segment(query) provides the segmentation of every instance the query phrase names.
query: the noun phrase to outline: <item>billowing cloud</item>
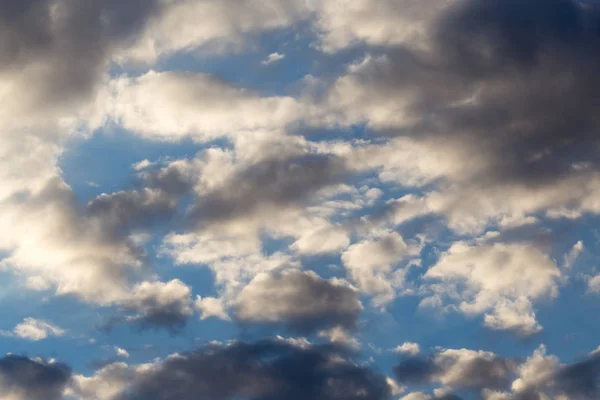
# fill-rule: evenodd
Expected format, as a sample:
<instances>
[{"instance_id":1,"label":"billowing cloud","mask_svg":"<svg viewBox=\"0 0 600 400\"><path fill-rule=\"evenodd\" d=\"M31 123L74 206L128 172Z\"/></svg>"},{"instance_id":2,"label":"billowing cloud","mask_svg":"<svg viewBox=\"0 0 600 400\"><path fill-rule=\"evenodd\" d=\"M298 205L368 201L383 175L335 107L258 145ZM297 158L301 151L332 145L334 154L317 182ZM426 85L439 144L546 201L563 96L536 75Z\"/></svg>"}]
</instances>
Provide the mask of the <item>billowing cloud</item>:
<instances>
[{"instance_id":1,"label":"billowing cloud","mask_svg":"<svg viewBox=\"0 0 600 400\"><path fill-rule=\"evenodd\" d=\"M107 328L118 322L130 322L143 329L153 329L164 328L174 333L179 332L186 324L193 311L190 287L176 279L166 282L158 282L145 281L134 286L130 295L120 303L122 308L135 314L122 317L115 317L109 323Z\"/></svg>"},{"instance_id":2,"label":"billowing cloud","mask_svg":"<svg viewBox=\"0 0 600 400\"><path fill-rule=\"evenodd\" d=\"M358 399L381 400L389 398L390 389L385 377L355 363L349 353L341 347L326 345L318 346L277 339L252 343L234 342L227 345L210 345L194 351L172 355L157 363L130 367L120 363L106 366L93 377L75 376L74 394L94 396L102 400L131 399L190 399L194 398L233 399L241 396L251 399L283 398L294 399L316 398L325 400Z\"/></svg>"},{"instance_id":3,"label":"billowing cloud","mask_svg":"<svg viewBox=\"0 0 600 400\"><path fill-rule=\"evenodd\" d=\"M392 350L394 353L412 356L416 356L421 352L420 347L418 343L410 342L406 342L401 345L399 345Z\"/></svg>"},{"instance_id":4,"label":"billowing cloud","mask_svg":"<svg viewBox=\"0 0 600 400\"><path fill-rule=\"evenodd\" d=\"M71 369L65 364L44 361L39 359L31 359L27 357L14 355L9 355L4 357L0 358L0 398L10 400L61 400L64 392L68 385L71 377Z\"/></svg>"},{"instance_id":5,"label":"billowing cloud","mask_svg":"<svg viewBox=\"0 0 600 400\"><path fill-rule=\"evenodd\" d=\"M308 333L315 330L330 328L337 326L348 329L355 328L362 306L357 297L356 291L343 282L324 280L313 272L304 272L296 270L288 270L280 273L260 274L249 283L241 292L237 298L234 306L236 318L242 323L247 322L273 324L282 324L302 333Z\"/></svg>"},{"instance_id":6,"label":"billowing cloud","mask_svg":"<svg viewBox=\"0 0 600 400\"><path fill-rule=\"evenodd\" d=\"M366 123L370 128L406 138L405 143L426 153L440 154L440 159L423 167L420 158L409 159L403 170L437 179L441 191L427 197L432 207L449 218L451 225L462 229L479 229L488 222L498 222L501 218L561 207L597 213L595 198L598 186L596 161L592 149L597 146L594 134L598 129L596 88L590 84L600 61L596 50L600 41L597 30L591 27L598 23L596 8L573 1L556 0L543 9L534 1L507 1L499 5L494 2L474 0L454 2L435 20L427 47L413 48L409 45L397 45L380 56L370 56L350 67L347 74L339 78L324 99L337 124ZM518 14L522 23L514 25L512 18Z\"/></svg>"},{"instance_id":7,"label":"billowing cloud","mask_svg":"<svg viewBox=\"0 0 600 400\"><path fill-rule=\"evenodd\" d=\"M465 349L447 349L436 353L430 358L413 357L406 360L395 367L394 371L398 380L401 384L432 382L437 382L447 387L454 388L480 388L484 387L491 388L497 387L504 388L510 383L512 364L506 360L490 352L476 351Z\"/></svg>"},{"instance_id":8,"label":"billowing cloud","mask_svg":"<svg viewBox=\"0 0 600 400\"><path fill-rule=\"evenodd\" d=\"M538 332L541 328L537 322L530 301L540 298L556 297L558 289L558 279L561 275L560 271L550 258L532 244L513 243L471 244L458 242L453 244L427 272L424 278L440 280L448 284L457 283L462 289L454 290L451 286L433 286L434 295L421 304L434 304L444 296L449 295L457 302L458 309L467 314L478 314L485 313L485 324L492 329L512 330L525 335Z\"/></svg>"},{"instance_id":9,"label":"billowing cloud","mask_svg":"<svg viewBox=\"0 0 600 400\"><path fill-rule=\"evenodd\" d=\"M398 382L409 385L427 382L433 382L443 385L434 391L435 395L416 393L409 394L407 398L435 399L446 395L451 396L451 390L467 389L479 394L484 400L531 400L554 399L593 399L600 391L598 381L600 366L598 354L593 352L585 359L569 364L562 364L556 356L547 355L545 347L541 345L531 356L524 360L504 358L493 353L483 351L442 349L428 357L418 357L408 358L394 368Z\"/></svg>"},{"instance_id":10,"label":"billowing cloud","mask_svg":"<svg viewBox=\"0 0 600 400\"><path fill-rule=\"evenodd\" d=\"M365 240L349 247L342 255L342 260L349 273L349 275L362 291L369 294L376 295L375 301L381 304L394 298L397 289L401 289L404 285L404 277L407 270L405 261L418 254L418 246L407 244L399 233L393 232L385 232L378 237ZM405 268L397 268L401 264Z\"/></svg>"}]
</instances>

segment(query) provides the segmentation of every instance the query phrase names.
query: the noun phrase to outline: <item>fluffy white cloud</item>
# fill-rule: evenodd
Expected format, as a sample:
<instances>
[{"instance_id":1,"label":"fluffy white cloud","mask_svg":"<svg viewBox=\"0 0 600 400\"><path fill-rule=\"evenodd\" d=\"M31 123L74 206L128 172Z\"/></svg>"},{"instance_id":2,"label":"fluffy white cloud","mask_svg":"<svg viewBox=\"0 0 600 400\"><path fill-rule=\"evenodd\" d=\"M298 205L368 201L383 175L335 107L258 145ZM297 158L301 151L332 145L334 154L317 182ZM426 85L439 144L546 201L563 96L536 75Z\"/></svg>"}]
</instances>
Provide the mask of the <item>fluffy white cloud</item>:
<instances>
[{"instance_id":1,"label":"fluffy white cloud","mask_svg":"<svg viewBox=\"0 0 600 400\"><path fill-rule=\"evenodd\" d=\"M392 299L395 295L397 289L403 288L405 282L404 277L408 267L400 267L411 257L417 255L419 250L418 246L406 243L400 234L396 232L385 232L379 236L350 246L342 255L342 260L351 278L358 286L361 291L376 296L374 300L377 304L382 304Z\"/></svg>"},{"instance_id":2,"label":"fluffy white cloud","mask_svg":"<svg viewBox=\"0 0 600 400\"><path fill-rule=\"evenodd\" d=\"M394 353L410 355L410 356L414 356L419 354L420 352L420 347L418 343L410 342L406 342L401 345L399 345L392 350Z\"/></svg>"},{"instance_id":3,"label":"fluffy white cloud","mask_svg":"<svg viewBox=\"0 0 600 400\"><path fill-rule=\"evenodd\" d=\"M443 281L442 286L435 286L435 290L441 291L440 295L453 293L442 293L451 288L443 283L458 283L464 288L454 295L454 301L458 302L458 309L467 314L478 314L492 312L486 315L486 325L494 329L511 329L523 334L531 334L540 330L531 307L530 300L546 297L551 298L558 294L558 279L561 275L560 269L547 256L531 244L513 243L470 244L465 242L458 242L453 244L427 272L424 278Z\"/></svg>"},{"instance_id":4,"label":"fluffy white cloud","mask_svg":"<svg viewBox=\"0 0 600 400\"><path fill-rule=\"evenodd\" d=\"M151 71L139 77L118 79L112 83L114 107L111 111L111 116L123 127L147 138L165 140L177 140L188 135L199 141L207 141L221 137L234 137L256 131L277 131L296 121L305 113L304 106L292 97L262 97L247 90L235 87L210 75L199 73L157 72Z\"/></svg>"},{"instance_id":5,"label":"fluffy white cloud","mask_svg":"<svg viewBox=\"0 0 600 400\"><path fill-rule=\"evenodd\" d=\"M265 60L262 61L261 64L266 65L272 64L285 58L285 54L274 52L275 53L270 53Z\"/></svg>"},{"instance_id":6,"label":"fluffy white cloud","mask_svg":"<svg viewBox=\"0 0 600 400\"><path fill-rule=\"evenodd\" d=\"M43 340L50 336L63 336L66 334L65 330L57 326L42 320L29 317L24 319L21 323L17 324L11 332L2 331L2 335L18 337L26 340L37 341Z\"/></svg>"},{"instance_id":7,"label":"fluffy white cloud","mask_svg":"<svg viewBox=\"0 0 600 400\"><path fill-rule=\"evenodd\" d=\"M524 335L531 335L540 332L542 329L541 325L538 323L530 301L524 297L520 297L513 301L504 299L495 304L492 312L485 315L484 320L485 326L495 330L508 330L520 333Z\"/></svg>"},{"instance_id":8,"label":"fluffy white cloud","mask_svg":"<svg viewBox=\"0 0 600 400\"><path fill-rule=\"evenodd\" d=\"M130 356L129 352L124 349L117 346L115 346L115 351L118 357L129 358Z\"/></svg>"},{"instance_id":9,"label":"fluffy white cloud","mask_svg":"<svg viewBox=\"0 0 600 400\"><path fill-rule=\"evenodd\" d=\"M211 317L215 317L224 320L230 320L223 298L205 297L197 296L196 300L194 304L195 308L200 312L200 316L203 320Z\"/></svg>"}]
</instances>

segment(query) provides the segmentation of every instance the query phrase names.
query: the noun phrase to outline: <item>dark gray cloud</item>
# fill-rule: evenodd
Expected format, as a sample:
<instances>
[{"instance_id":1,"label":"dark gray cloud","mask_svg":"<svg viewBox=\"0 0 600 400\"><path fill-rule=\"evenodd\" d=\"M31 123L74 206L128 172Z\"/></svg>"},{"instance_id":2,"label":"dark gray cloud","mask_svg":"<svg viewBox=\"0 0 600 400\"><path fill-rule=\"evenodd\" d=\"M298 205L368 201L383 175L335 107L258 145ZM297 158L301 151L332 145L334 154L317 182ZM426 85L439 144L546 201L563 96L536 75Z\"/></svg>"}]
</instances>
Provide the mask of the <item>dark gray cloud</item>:
<instances>
[{"instance_id":1,"label":"dark gray cloud","mask_svg":"<svg viewBox=\"0 0 600 400\"><path fill-rule=\"evenodd\" d=\"M574 164L590 163L595 171L598 166L598 155L600 124L597 71L600 67L600 20L598 8L572 0L547 0L542 7L538 0L462 0L452 5L433 25L430 44L426 50L397 47L388 51L386 61L371 62L357 70L353 76L373 97L375 92L382 102L398 99L407 115L407 124L399 133L421 138L432 137L445 140L450 152L461 146L475 159L486 158L485 167L474 165L470 174L471 181L485 185L505 182L529 185L548 184L577 173Z\"/></svg>"},{"instance_id":2,"label":"dark gray cloud","mask_svg":"<svg viewBox=\"0 0 600 400\"><path fill-rule=\"evenodd\" d=\"M120 400L189 400L201 398L220 400L244 398L251 400L274 400L278 399L301 400L311 399L320 400L382 400L390 397L389 387L384 377L365 367L358 366L352 361L349 353L342 348L328 345L300 347L281 340L265 340L255 343L234 343L226 346L208 347L167 359L155 369L139 376L121 396Z\"/></svg>"},{"instance_id":3,"label":"dark gray cloud","mask_svg":"<svg viewBox=\"0 0 600 400\"><path fill-rule=\"evenodd\" d=\"M69 367L63 364L57 363L49 363L39 360L34 360L27 357L14 355L8 355L0 359L0 395L7 395L11 398L27 400L58 400L62 398L62 393L69 382L71 377L71 371ZM16 397L10 397L11 394Z\"/></svg>"},{"instance_id":4,"label":"dark gray cloud","mask_svg":"<svg viewBox=\"0 0 600 400\"><path fill-rule=\"evenodd\" d=\"M559 393L565 393L571 398L578 400L581 399L595 399L600 398L600 353L595 353L586 359L576 363L564 366L559 370L554 379Z\"/></svg>"},{"instance_id":5,"label":"dark gray cloud","mask_svg":"<svg viewBox=\"0 0 600 400\"><path fill-rule=\"evenodd\" d=\"M3 39L0 45L0 71L23 71L24 66L37 64L39 68L32 85L30 106L51 107L64 102L70 103L81 100L92 93L105 69L113 51L134 38L134 34L144 26L150 16L159 11L159 2L155 0L106 0L102 1L86 0L61 0L57 1L43 0L3 0L0 4L0 34Z\"/></svg>"},{"instance_id":6,"label":"dark gray cloud","mask_svg":"<svg viewBox=\"0 0 600 400\"><path fill-rule=\"evenodd\" d=\"M319 330L338 326L347 329L354 329L358 320L362 307L356 291L347 286L322 279L314 273L294 270L277 273L260 275L244 288L236 300L234 311L236 317L241 324L259 323L283 325L302 334L306 334Z\"/></svg>"},{"instance_id":7,"label":"dark gray cloud","mask_svg":"<svg viewBox=\"0 0 600 400\"><path fill-rule=\"evenodd\" d=\"M348 171L343 160L330 155L310 155L310 154L280 159L268 159L249 166L228 179L225 183L215 190L200 197L190 215L190 220L209 223L215 221L231 219L247 216L257 212L264 211L268 212L277 209L301 205L314 194L316 190L340 181Z\"/></svg>"},{"instance_id":8,"label":"dark gray cloud","mask_svg":"<svg viewBox=\"0 0 600 400\"><path fill-rule=\"evenodd\" d=\"M88 205L86 211L87 216L98 220L102 225L106 235L120 237L124 234L128 234L134 229L141 229L150 227L153 222L165 221L174 215L178 202L177 196L173 196L161 189L146 188L140 190L124 191L108 194L102 194L91 201Z\"/></svg>"}]
</instances>

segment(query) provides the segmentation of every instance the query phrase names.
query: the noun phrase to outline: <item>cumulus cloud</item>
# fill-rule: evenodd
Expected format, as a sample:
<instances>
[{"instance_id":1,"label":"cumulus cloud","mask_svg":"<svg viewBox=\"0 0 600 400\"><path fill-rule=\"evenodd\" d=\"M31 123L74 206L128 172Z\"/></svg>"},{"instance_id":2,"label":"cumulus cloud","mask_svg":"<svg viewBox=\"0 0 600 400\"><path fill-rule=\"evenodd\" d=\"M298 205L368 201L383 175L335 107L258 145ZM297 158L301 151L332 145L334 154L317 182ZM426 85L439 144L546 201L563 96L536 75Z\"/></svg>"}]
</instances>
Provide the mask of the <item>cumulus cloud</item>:
<instances>
[{"instance_id":1,"label":"cumulus cloud","mask_svg":"<svg viewBox=\"0 0 600 400\"><path fill-rule=\"evenodd\" d=\"M366 293L378 296L374 299L379 305L394 298L397 288L403 288L406 268L396 268L402 264L406 265L406 260L418 254L418 247L406 243L400 234L396 232L385 232L380 236L351 245L342 255L342 260L349 273L350 277L356 282L360 290Z\"/></svg>"},{"instance_id":2,"label":"cumulus cloud","mask_svg":"<svg viewBox=\"0 0 600 400\"><path fill-rule=\"evenodd\" d=\"M272 64L285 58L285 54L277 53L279 52L273 52L275 53L270 53L265 60L262 61L261 64L266 65Z\"/></svg>"},{"instance_id":3,"label":"cumulus cloud","mask_svg":"<svg viewBox=\"0 0 600 400\"><path fill-rule=\"evenodd\" d=\"M560 270L551 259L532 244L514 243L470 244L462 241L453 244L425 274L426 279L460 284L463 289L458 289L458 293L445 293L446 289L453 291L451 286L433 286L434 295L430 300L450 294L458 304L458 309L467 314L479 314L486 313L485 324L492 329L512 330L525 335L538 332L541 328L536 321L530 301L540 298L556 296L558 289L558 279L561 275Z\"/></svg>"},{"instance_id":4,"label":"cumulus cloud","mask_svg":"<svg viewBox=\"0 0 600 400\"><path fill-rule=\"evenodd\" d=\"M380 308L406 292L424 296L420 306L442 306L481 318L485 327L531 337L543 329L535 314L538 302L555 296L585 248L580 241L556 263L549 233L528 237L545 219L571 219L600 212L600 172L598 167L600 16L597 6L574 0L547 0L542 8L536 0L379 0L325 0L313 2L286 0L127 0L123 1L15 0L0 3L0 204L0 269L22 276L27 289L54 292L120 310L110 323L127 322L139 327L180 332L193 314L258 325L270 324L328 340L336 345L323 346L277 341L209 347L143 365L110 364L91 377L74 376L70 393L80 397L117 400L144 398L271 398L384 399L395 385L355 361L344 347L361 347L352 335L362 309L361 294ZM404 399L456 399L454 389L475 392L486 400L599 398L597 354L566 366L540 348L526 361L507 359L491 352L440 348L431 356L421 356L418 344L407 342L395 349L404 360L394 371L401 384L440 385L434 393L410 392ZM285 28L297 37L278 46L289 55L309 31L316 56L314 66L361 54L338 77L336 67L318 77L308 76L295 87L265 91L259 82L238 84L201 72L169 71L176 55L234 51L263 33ZM82 204L58 165L67 145L109 125L131 132L136 140L177 141L188 138L203 149L191 158L144 160L132 166L134 188L101 194ZM60 399L71 373L58 364L11 356L0 360L0 387L11 399ZM212 269L217 295L192 298L193 288L178 279L161 281L150 257L154 246L175 265L194 264ZM34 341L65 334L64 329L29 317L7 334ZM348 281L325 279L303 267L329 257L341 262ZM441 230L450 235L448 242L432 244L432 265L420 261L421 249L437 240ZM586 273L589 292L600 292L600 277ZM423 275L411 283L411 267L423 263ZM263 66L282 60L284 53L269 53ZM118 356L128 357L127 351L114 346Z\"/></svg>"},{"instance_id":5,"label":"cumulus cloud","mask_svg":"<svg viewBox=\"0 0 600 400\"><path fill-rule=\"evenodd\" d=\"M133 287L132 291L129 297L120 304L125 310L137 312L136 313L123 319L127 322L133 322L142 329L154 328L165 328L173 332L178 332L185 326L189 318L193 313L190 287L179 280L175 279L167 282L152 282L148 281L140 283Z\"/></svg>"},{"instance_id":6,"label":"cumulus cloud","mask_svg":"<svg viewBox=\"0 0 600 400\"><path fill-rule=\"evenodd\" d=\"M411 357L397 365L394 370L395 375L400 383L405 384L414 383L437 382L447 387L456 389L461 388L480 388L484 387L491 388L497 387L504 388L510 383L511 373L513 366L510 362L490 352L476 351L465 349L447 349L439 351L429 358Z\"/></svg>"},{"instance_id":7,"label":"cumulus cloud","mask_svg":"<svg viewBox=\"0 0 600 400\"><path fill-rule=\"evenodd\" d=\"M61 400L64 392L68 385L71 377L71 370L67 365L54 362L48 362L43 360L14 355L9 355L4 357L0 358L0 395L3 399L12 400Z\"/></svg>"},{"instance_id":8,"label":"cumulus cloud","mask_svg":"<svg viewBox=\"0 0 600 400\"><path fill-rule=\"evenodd\" d=\"M406 342L401 345L399 345L392 350L395 353L404 355L415 356L419 354L420 352L420 347L418 343L410 342Z\"/></svg>"},{"instance_id":9,"label":"cumulus cloud","mask_svg":"<svg viewBox=\"0 0 600 400\"><path fill-rule=\"evenodd\" d=\"M446 398L451 399L458 398L451 394L452 390L467 389L479 395L482 399L491 400L592 399L599 394L598 377L600 373L598 354L593 352L584 359L568 364L562 364L556 356L547 355L545 346L541 345L528 359L509 359L490 352L483 351L442 349L427 357L408 358L395 367L396 376L400 383L412 385L427 382L434 382L443 386L435 390L433 395L417 392L409 394L407 398L426 399Z\"/></svg>"},{"instance_id":10,"label":"cumulus cloud","mask_svg":"<svg viewBox=\"0 0 600 400\"><path fill-rule=\"evenodd\" d=\"M120 363L106 366L93 377L75 376L75 394L97 395L101 400L116 399L186 399L190 398L233 399L241 396L253 399L271 398L304 399L308 397L322 399L366 399L381 400L389 398L390 390L385 377L355 363L349 353L340 346L300 344L288 340L276 339L253 343L235 342L225 345L209 345L194 351L172 355L157 363L132 367Z\"/></svg>"},{"instance_id":11,"label":"cumulus cloud","mask_svg":"<svg viewBox=\"0 0 600 400\"><path fill-rule=\"evenodd\" d=\"M50 336L63 336L67 332L63 329L50 323L30 317L26 318L20 323L15 326L12 332L6 332L7 335L33 341L37 341L45 339Z\"/></svg>"},{"instance_id":12,"label":"cumulus cloud","mask_svg":"<svg viewBox=\"0 0 600 400\"><path fill-rule=\"evenodd\" d=\"M349 329L354 329L363 306L358 299L356 291L343 282L322 279L312 271L287 270L280 273L263 273L254 278L240 293L235 302L234 307L236 318L243 323L253 322L254 323L283 324L301 333L309 333L316 330L337 327Z\"/></svg>"},{"instance_id":13,"label":"cumulus cloud","mask_svg":"<svg viewBox=\"0 0 600 400\"><path fill-rule=\"evenodd\" d=\"M125 358L129 358L130 356L129 352L124 349L121 348L117 346L115 347L115 351L117 355L117 356Z\"/></svg>"},{"instance_id":14,"label":"cumulus cloud","mask_svg":"<svg viewBox=\"0 0 600 400\"><path fill-rule=\"evenodd\" d=\"M564 209L597 213L595 194L599 183L594 155L588 151L597 145L592 133L598 130L596 90L589 85L599 60L595 50L600 40L594 27L598 20L596 9L574 1L557 0L542 9L533 1L490 2L474 0L453 2L434 20L427 46L417 48L399 44L390 48L382 55L369 56L353 65L332 86L322 102L330 114L325 123L348 125L366 123L372 130L400 137L402 142L427 154L441 156L431 162L422 162L420 157L409 157L401 168L400 182L424 183L433 180L440 189L425 196L433 211L448 217L450 225L460 231L478 230L507 216L516 217L546 209ZM516 27L511 19L518 14L522 23Z\"/></svg>"}]
</instances>

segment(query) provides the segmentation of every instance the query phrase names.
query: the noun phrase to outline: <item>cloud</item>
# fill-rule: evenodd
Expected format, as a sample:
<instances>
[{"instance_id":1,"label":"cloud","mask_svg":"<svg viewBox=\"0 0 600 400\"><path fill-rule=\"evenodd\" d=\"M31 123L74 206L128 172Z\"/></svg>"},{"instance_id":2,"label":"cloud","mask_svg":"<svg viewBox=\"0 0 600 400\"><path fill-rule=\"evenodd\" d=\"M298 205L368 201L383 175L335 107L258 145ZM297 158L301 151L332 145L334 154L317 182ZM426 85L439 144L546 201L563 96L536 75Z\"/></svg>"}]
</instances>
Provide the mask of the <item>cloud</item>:
<instances>
[{"instance_id":1,"label":"cloud","mask_svg":"<svg viewBox=\"0 0 600 400\"><path fill-rule=\"evenodd\" d=\"M316 3L317 17L316 26L319 32L320 45L325 52L334 52L356 44L364 43L374 46L390 46L408 43L412 44L424 40L427 36L427 30L431 21L450 2L445 0L433 0L426 3L416 0L382 0L375 6L367 0L326 0Z\"/></svg>"},{"instance_id":2,"label":"cloud","mask_svg":"<svg viewBox=\"0 0 600 400\"><path fill-rule=\"evenodd\" d=\"M420 347L418 343L408 342L406 342L401 345L399 345L391 351L395 353L404 355L415 356L419 354L420 352Z\"/></svg>"},{"instance_id":3,"label":"cloud","mask_svg":"<svg viewBox=\"0 0 600 400\"><path fill-rule=\"evenodd\" d=\"M8 355L0 359L0 392L3 398L14 400L59 400L63 398L63 392L66 388L69 382L71 375L71 371L69 367L64 364L51 362L14 355Z\"/></svg>"},{"instance_id":4,"label":"cloud","mask_svg":"<svg viewBox=\"0 0 600 400\"><path fill-rule=\"evenodd\" d=\"M301 333L306 334L317 330L338 327L349 329L354 329L363 306L358 299L356 291L342 282L334 280L324 280L312 271L287 270L279 273L264 273L257 276L241 291L233 306L236 318L243 323L254 323L281 324Z\"/></svg>"},{"instance_id":5,"label":"cloud","mask_svg":"<svg viewBox=\"0 0 600 400\"><path fill-rule=\"evenodd\" d=\"M590 278L588 282L588 291L594 293L600 293L600 274Z\"/></svg>"},{"instance_id":6,"label":"cloud","mask_svg":"<svg viewBox=\"0 0 600 400\"><path fill-rule=\"evenodd\" d=\"M297 2L290 0L228 0L217 2L210 0L195 0L173 1L163 1L159 12L150 19L142 32L131 45L118 54L117 59L122 62L153 64L162 58L178 53L186 53L202 51L220 53L227 49L236 50L243 46L250 35L285 27L309 16L310 10L304 2ZM203 20L201 26L197 25L197 20Z\"/></svg>"},{"instance_id":7,"label":"cloud","mask_svg":"<svg viewBox=\"0 0 600 400\"><path fill-rule=\"evenodd\" d=\"M484 320L484 325L495 330L503 330L512 331L527 336L532 335L539 332L543 329L536 319L536 316L532 308L531 302L526 297L520 297L515 300L511 301L504 299L496 304L492 312L485 315Z\"/></svg>"},{"instance_id":8,"label":"cloud","mask_svg":"<svg viewBox=\"0 0 600 400\"><path fill-rule=\"evenodd\" d=\"M128 352L124 349L121 348L117 346L115 346L115 351L117 355L117 356L125 358L129 358L130 356L129 352Z\"/></svg>"},{"instance_id":9,"label":"cloud","mask_svg":"<svg viewBox=\"0 0 600 400\"><path fill-rule=\"evenodd\" d=\"M278 339L260 341L255 343L233 342L227 345L209 345L194 351L172 355L156 363L132 367L121 364L114 364L103 368L93 377L75 377L74 394L85 394L104 393L103 399L186 399L191 398L232 399L242 397L252 399L272 399L276 398L297 399L316 398L325 400L358 399L388 400L390 389L385 377L355 363L348 352L339 346L300 344L291 341ZM110 388L118 388L118 392Z\"/></svg>"},{"instance_id":10,"label":"cloud","mask_svg":"<svg viewBox=\"0 0 600 400\"><path fill-rule=\"evenodd\" d=\"M65 336L66 331L54 325L44 321L29 317L24 319L21 323L17 324L10 335L20 338L33 341L37 341L45 339L50 336Z\"/></svg>"},{"instance_id":11,"label":"cloud","mask_svg":"<svg viewBox=\"0 0 600 400\"><path fill-rule=\"evenodd\" d=\"M285 58L285 54L281 54L276 52L269 54L266 59L261 62L261 64L266 65L272 64Z\"/></svg>"},{"instance_id":12,"label":"cloud","mask_svg":"<svg viewBox=\"0 0 600 400\"><path fill-rule=\"evenodd\" d=\"M438 352L428 358L420 357L413 357L403 361L394 368L395 377L403 385L431 382L437 382L448 388L456 389L467 388L475 389L482 388L505 388L510 384L514 365L509 361L489 352L468 350L469 349L446 349Z\"/></svg>"},{"instance_id":13,"label":"cloud","mask_svg":"<svg viewBox=\"0 0 600 400\"><path fill-rule=\"evenodd\" d=\"M278 96L264 97L207 74L200 73L164 72L151 71L138 77L116 79L111 84L113 91L111 117L125 128L146 138L161 140L177 140L187 136L203 142L222 137L233 137L255 131L265 131L280 130L295 122L306 113L304 106L292 97Z\"/></svg>"},{"instance_id":14,"label":"cloud","mask_svg":"<svg viewBox=\"0 0 600 400\"><path fill-rule=\"evenodd\" d=\"M146 366L141 366L137 369L122 362L115 362L107 365L95 372L95 375L89 377L81 375L73 375L71 385L67 390L67 394L79 399L110 400L118 399L121 393L136 376L136 371L142 371Z\"/></svg>"},{"instance_id":15,"label":"cloud","mask_svg":"<svg viewBox=\"0 0 600 400\"><path fill-rule=\"evenodd\" d=\"M565 268L571 268L581 254L584 250L584 245L582 241L578 241L564 257L564 262L563 264Z\"/></svg>"},{"instance_id":16,"label":"cloud","mask_svg":"<svg viewBox=\"0 0 600 400\"><path fill-rule=\"evenodd\" d=\"M211 297L205 297L197 296L196 300L194 304L195 309L199 311L201 319L203 320L210 317L215 317L227 321L231 319L226 309L223 299L219 298Z\"/></svg>"},{"instance_id":17,"label":"cloud","mask_svg":"<svg viewBox=\"0 0 600 400\"><path fill-rule=\"evenodd\" d=\"M442 387L434 390L435 396L417 392L409 394L407 398L423 399L454 398L450 390L467 389L480 395L484 400L529 400L558 399L591 399L597 397L600 392L598 381L600 374L600 359L598 354L593 352L584 359L568 364L562 364L556 356L547 355L543 344L526 360L504 358L493 353L484 351L441 349L428 357L407 358L394 368L397 380L402 384L413 385L427 382L440 383Z\"/></svg>"},{"instance_id":18,"label":"cloud","mask_svg":"<svg viewBox=\"0 0 600 400\"><path fill-rule=\"evenodd\" d=\"M535 1L508 1L501 4L479 0L451 2L432 22L426 46L413 47L409 44L396 44L386 49L383 55L372 55L350 66L346 74L338 78L323 97L321 106L327 111L322 123L345 126L365 123L372 131L397 137L381 146L381 152L392 153L388 146L401 143L426 155L427 163L419 157L403 157L404 164L395 171L398 183L424 184L435 183L434 190L426 197L429 210L447 217L452 228L462 233L477 231L506 217L517 217L542 210L563 208L573 211L597 213L598 167L592 149L599 145L593 133L599 130L597 89L589 85L600 62L597 50L600 39L594 27L598 20L597 9L574 1L554 0L541 10ZM389 164L382 155L384 173L394 165L394 157ZM521 24L512 22L517 14Z\"/></svg>"},{"instance_id":19,"label":"cloud","mask_svg":"<svg viewBox=\"0 0 600 400\"><path fill-rule=\"evenodd\" d=\"M142 329L153 329L164 328L174 333L179 332L186 324L189 318L193 313L190 287L177 279L166 282L142 282L133 287L129 298L121 302L123 309L136 312L136 314L125 318L125 322L132 322Z\"/></svg>"},{"instance_id":20,"label":"cloud","mask_svg":"<svg viewBox=\"0 0 600 400\"><path fill-rule=\"evenodd\" d=\"M407 268L396 268L402 263L406 264L406 260L418 253L418 248L406 243L400 234L396 232L384 232L380 236L351 245L342 255L342 260L352 280L356 282L360 290L371 295L377 295L374 301L380 304L393 299L397 288L402 288L404 284L404 276Z\"/></svg>"},{"instance_id":21,"label":"cloud","mask_svg":"<svg viewBox=\"0 0 600 400\"><path fill-rule=\"evenodd\" d=\"M447 295L451 295L458 304L458 309L468 315L486 313L485 324L492 329L511 330L524 335L538 332L541 328L536 321L530 301L545 297L550 298L558 294L558 280L561 275L560 270L546 255L533 245L519 242L513 243L471 244L466 242L455 242L424 275L427 280L439 280L443 282L441 286L431 286L435 293L433 298ZM452 283L458 284L461 289L453 289Z\"/></svg>"}]
</instances>

